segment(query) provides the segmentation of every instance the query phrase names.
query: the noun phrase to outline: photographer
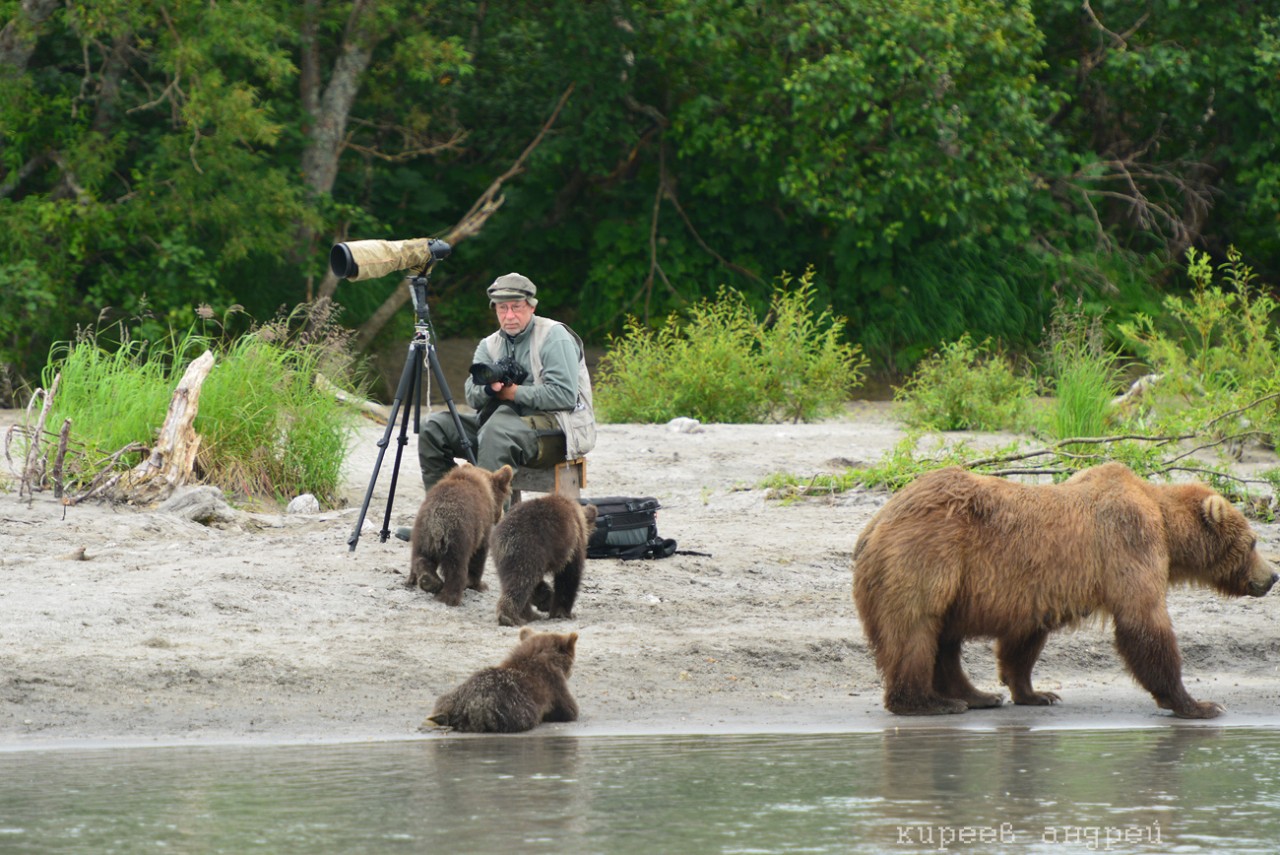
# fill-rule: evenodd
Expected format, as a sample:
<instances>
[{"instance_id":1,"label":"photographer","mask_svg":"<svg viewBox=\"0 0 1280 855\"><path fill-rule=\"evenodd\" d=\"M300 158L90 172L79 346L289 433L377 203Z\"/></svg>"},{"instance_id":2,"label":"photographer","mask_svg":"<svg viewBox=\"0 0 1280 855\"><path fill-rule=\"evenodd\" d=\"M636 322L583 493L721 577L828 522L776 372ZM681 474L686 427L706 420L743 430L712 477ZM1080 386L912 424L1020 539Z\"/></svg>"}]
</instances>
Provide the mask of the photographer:
<instances>
[{"instance_id":1,"label":"photographer","mask_svg":"<svg viewBox=\"0 0 1280 855\"><path fill-rule=\"evenodd\" d=\"M501 328L481 341L475 350L471 373L464 385L466 400L478 413L460 416L478 466L493 471L508 463L516 469L549 464L556 461L543 459L562 435L567 459L585 455L596 442L591 386L581 339L565 324L535 315L537 289L533 282L521 274L511 273L498 277L486 291ZM425 489L429 489L466 454L449 412L436 412L422 422L418 443L419 460ZM548 436L556 437L556 442L539 441Z\"/></svg>"}]
</instances>

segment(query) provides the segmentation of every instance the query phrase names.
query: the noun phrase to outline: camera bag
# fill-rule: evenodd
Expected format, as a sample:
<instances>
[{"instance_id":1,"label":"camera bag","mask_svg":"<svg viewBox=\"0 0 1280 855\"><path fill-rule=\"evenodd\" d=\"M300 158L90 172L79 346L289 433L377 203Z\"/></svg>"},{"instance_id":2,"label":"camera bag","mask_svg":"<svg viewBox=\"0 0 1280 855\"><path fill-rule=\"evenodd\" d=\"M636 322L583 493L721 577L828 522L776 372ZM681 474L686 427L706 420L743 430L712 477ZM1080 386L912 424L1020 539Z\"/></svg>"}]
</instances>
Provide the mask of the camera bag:
<instances>
[{"instance_id":1,"label":"camera bag","mask_svg":"<svg viewBox=\"0 0 1280 855\"><path fill-rule=\"evenodd\" d=\"M675 540L661 537L657 532L656 517L661 504L653 497L604 497L600 498L579 498L580 505L595 505L597 512L595 528L588 542L587 558L619 558L626 560L667 557L675 553L677 544Z\"/></svg>"}]
</instances>

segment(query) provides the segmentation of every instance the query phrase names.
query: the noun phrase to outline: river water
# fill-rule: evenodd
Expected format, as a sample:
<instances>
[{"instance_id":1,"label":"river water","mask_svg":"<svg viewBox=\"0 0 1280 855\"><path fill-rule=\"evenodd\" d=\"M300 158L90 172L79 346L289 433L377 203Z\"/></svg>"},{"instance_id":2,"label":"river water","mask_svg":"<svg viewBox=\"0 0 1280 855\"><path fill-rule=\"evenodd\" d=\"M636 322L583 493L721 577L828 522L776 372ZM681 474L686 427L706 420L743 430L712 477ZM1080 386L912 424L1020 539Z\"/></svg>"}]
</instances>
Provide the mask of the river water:
<instances>
[{"instance_id":1,"label":"river water","mask_svg":"<svg viewBox=\"0 0 1280 855\"><path fill-rule=\"evenodd\" d=\"M0 853L287 853L625 853L1148 852L1263 853L1280 849L1280 730L1175 726L1131 730L999 730L986 732L924 729L828 735L443 737L409 741L348 744L32 750L0 752Z\"/></svg>"}]
</instances>

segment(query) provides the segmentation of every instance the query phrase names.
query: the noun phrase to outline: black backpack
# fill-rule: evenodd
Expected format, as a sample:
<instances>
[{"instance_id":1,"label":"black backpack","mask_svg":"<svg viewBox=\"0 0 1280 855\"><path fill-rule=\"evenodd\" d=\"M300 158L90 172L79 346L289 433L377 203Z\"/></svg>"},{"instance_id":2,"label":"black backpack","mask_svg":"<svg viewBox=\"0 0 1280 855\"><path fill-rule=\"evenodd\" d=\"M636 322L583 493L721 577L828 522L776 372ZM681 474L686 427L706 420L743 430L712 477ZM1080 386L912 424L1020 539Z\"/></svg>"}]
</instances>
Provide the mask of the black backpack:
<instances>
[{"instance_id":1,"label":"black backpack","mask_svg":"<svg viewBox=\"0 0 1280 855\"><path fill-rule=\"evenodd\" d=\"M587 558L620 558L624 560L668 557L676 552L676 540L659 537L656 524L656 514L661 506L654 497L606 497L601 498L582 498L578 500L582 505L594 505L597 510L595 528L588 542Z\"/></svg>"}]
</instances>

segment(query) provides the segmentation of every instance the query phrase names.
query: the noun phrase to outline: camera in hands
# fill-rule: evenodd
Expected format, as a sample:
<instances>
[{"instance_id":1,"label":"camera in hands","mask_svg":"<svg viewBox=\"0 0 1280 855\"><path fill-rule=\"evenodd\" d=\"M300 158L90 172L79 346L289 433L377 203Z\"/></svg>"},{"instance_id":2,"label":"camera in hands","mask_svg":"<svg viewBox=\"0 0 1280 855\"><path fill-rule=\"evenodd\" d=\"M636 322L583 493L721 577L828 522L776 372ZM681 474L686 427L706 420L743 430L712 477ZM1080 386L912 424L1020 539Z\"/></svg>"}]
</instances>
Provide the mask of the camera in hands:
<instances>
[{"instance_id":1,"label":"camera in hands","mask_svg":"<svg viewBox=\"0 0 1280 855\"><path fill-rule=\"evenodd\" d=\"M527 379L528 371L511 357L507 356L494 363L473 363L469 369L474 385L484 387L487 394L494 395L493 390L489 387L494 383L500 383L504 385L519 385Z\"/></svg>"}]
</instances>

